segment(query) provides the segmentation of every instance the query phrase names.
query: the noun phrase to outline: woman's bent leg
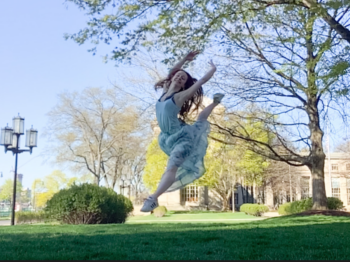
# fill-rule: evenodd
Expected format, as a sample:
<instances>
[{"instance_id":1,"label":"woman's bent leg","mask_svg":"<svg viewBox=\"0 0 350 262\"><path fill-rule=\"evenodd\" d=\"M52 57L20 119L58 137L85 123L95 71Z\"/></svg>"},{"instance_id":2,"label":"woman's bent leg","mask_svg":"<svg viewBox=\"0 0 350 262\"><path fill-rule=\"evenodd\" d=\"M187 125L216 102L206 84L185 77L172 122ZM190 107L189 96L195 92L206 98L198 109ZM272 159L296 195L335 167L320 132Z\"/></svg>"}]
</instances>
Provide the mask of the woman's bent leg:
<instances>
[{"instance_id":1,"label":"woman's bent leg","mask_svg":"<svg viewBox=\"0 0 350 262\"><path fill-rule=\"evenodd\" d=\"M217 103L213 103L203 109L201 113L199 115L197 120L200 121L207 120L207 119L211 113L214 108L219 104Z\"/></svg>"},{"instance_id":2,"label":"woman's bent leg","mask_svg":"<svg viewBox=\"0 0 350 262\"><path fill-rule=\"evenodd\" d=\"M202 110L198 117L198 121L200 121L207 120L212 111L221 101L221 99L225 96L222 94L218 93L214 95L213 100L214 100L213 103L208 106Z\"/></svg>"}]
</instances>

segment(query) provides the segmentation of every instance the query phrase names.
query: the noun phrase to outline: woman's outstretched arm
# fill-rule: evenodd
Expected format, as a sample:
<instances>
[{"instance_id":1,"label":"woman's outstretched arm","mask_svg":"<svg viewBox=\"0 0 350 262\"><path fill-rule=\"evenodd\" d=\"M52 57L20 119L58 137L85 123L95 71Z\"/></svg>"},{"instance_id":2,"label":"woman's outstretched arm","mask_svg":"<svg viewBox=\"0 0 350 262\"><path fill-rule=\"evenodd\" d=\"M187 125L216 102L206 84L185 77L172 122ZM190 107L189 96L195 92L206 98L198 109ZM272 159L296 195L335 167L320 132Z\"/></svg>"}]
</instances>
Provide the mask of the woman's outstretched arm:
<instances>
[{"instance_id":1,"label":"woman's outstretched arm","mask_svg":"<svg viewBox=\"0 0 350 262\"><path fill-rule=\"evenodd\" d=\"M209 71L200 79L193 85L188 89L175 94L174 97L175 104L180 107L182 107L183 103L192 97L202 85L208 81L214 74L216 70L216 67L212 61L209 62L209 63L211 67Z\"/></svg>"},{"instance_id":2,"label":"woman's outstretched arm","mask_svg":"<svg viewBox=\"0 0 350 262\"><path fill-rule=\"evenodd\" d=\"M183 65L184 65L186 61L191 61L201 52L197 51L193 51L189 52L186 56L173 66L173 68L169 71L169 75L174 71L178 69L181 69Z\"/></svg>"},{"instance_id":3,"label":"woman's outstretched arm","mask_svg":"<svg viewBox=\"0 0 350 262\"><path fill-rule=\"evenodd\" d=\"M181 69L183 65L184 65L186 61L190 61L194 60L194 58L201 52L197 51L190 51L186 56L173 66L173 68L169 71L169 75L176 70ZM163 86L163 94L167 92L169 88L170 82L165 82Z\"/></svg>"}]
</instances>

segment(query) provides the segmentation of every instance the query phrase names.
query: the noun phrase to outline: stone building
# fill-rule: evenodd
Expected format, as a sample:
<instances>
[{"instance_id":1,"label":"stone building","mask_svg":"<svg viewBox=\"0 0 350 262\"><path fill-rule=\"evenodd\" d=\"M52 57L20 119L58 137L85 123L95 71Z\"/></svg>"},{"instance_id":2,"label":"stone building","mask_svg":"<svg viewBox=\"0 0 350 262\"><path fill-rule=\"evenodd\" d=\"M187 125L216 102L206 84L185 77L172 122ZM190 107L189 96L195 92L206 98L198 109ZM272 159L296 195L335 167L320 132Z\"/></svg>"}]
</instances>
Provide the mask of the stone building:
<instances>
[{"instance_id":1,"label":"stone building","mask_svg":"<svg viewBox=\"0 0 350 262\"><path fill-rule=\"evenodd\" d=\"M277 208L279 204L286 202L307 198L312 196L312 185L311 174L307 166L297 167L292 169L294 182L292 190L292 198L288 190L283 194L276 195L273 188L267 183L262 187L258 188L237 184L234 197L235 207L236 211L244 203L259 203L267 205L272 209ZM168 193L163 194L159 199L159 204L165 206L170 210L203 209L218 210L222 208L222 201L219 195L206 187L201 187L190 185L183 189ZM325 184L327 197L335 197L341 199L346 209L350 211L350 155L343 153L330 153L330 163L327 155L325 166ZM284 173L288 173L291 169L286 168Z\"/></svg>"}]
</instances>

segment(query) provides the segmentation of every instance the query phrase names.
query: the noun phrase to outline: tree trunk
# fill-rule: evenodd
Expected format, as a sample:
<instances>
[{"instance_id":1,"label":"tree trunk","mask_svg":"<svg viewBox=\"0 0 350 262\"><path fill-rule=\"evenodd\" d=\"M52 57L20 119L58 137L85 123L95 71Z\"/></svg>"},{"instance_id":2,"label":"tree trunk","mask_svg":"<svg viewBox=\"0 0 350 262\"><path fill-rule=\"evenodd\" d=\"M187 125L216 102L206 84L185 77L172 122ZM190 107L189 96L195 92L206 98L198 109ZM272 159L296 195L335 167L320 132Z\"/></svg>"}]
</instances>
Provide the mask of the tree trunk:
<instances>
[{"instance_id":1,"label":"tree trunk","mask_svg":"<svg viewBox=\"0 0 350 262\"><path fill-rule=\"evenodd\" d=\"M326 210L327 208L327 199L325 190L324 173L325 155L322 151L322 154L319 154L312 157L312 165L313 166L309 167L312 175L312 189L313 205L312 209L317 210Z\"/></svg>"},{"instance_id":2,"label":"tree trunk","mask_svg":"<svg viewBox=\"0 0 350 262\"><path fill-rule=\"evenodd\" d=\"M249 186L247 186L245 187L246 193L246 203L249 203L249 191L248 190Z\"/></svg>"},{"instance_id":3,"label":"tree trunk","mask_svg":"<svg viewBox=\"0 0 350 262\"><path fill-rule=\"evenodd\" d=\"M325 155L322 144L323 132L320 128L319 116L317 106L317 101L316 97L309 97L309 104L307 108L310 120L309 127L310 131L311 149L311 153L307 164L311 172L312 178L312 184L313 210L327 210L327 199L325 189L324 175Z\"/></svg>"},{"instance_id":4,"label":"tree trunk","mask_svg":"<svg viewBox=\"0 0 350 262\"><path fill-rule=\"evenodd\" d=\"M95 174L94 179L94 184L99 185L99 179Z\"/></svg>"},{"instance_id":5,"label":"tree trunk","mask_svg":"<svg viewBox=\"0 0 350 262\"><path fill-rule=\"evenodd\" d=\"M232 194L231 198L232 196L232 201L231 199L232 203L232 211L234 214L235 210L235 194L233 190Z\"/></svg>"},{"instance_id":6,"label":"tree trunk","mask_svg":"<svg viewBox=\"0 0 350 262\"><path fill-rule=\"evenodd\" d=\"M316 69L317 61L314 52L316 51L312 40L313 34L314 18L308 20L306 27L306 36L307 58L306 62L308 75L307 78L308 85L307 102L305 108L309 118L309 124L311 147L309 158L306 164L310 169L312 177L313 210L327 210L327 199L325 191L324 174L325 155L322 144L323 132L320 127L320 120L318 108L318 104L320 100L320 96L316 81L317 77Z\"/></svg>"}]
</instances>

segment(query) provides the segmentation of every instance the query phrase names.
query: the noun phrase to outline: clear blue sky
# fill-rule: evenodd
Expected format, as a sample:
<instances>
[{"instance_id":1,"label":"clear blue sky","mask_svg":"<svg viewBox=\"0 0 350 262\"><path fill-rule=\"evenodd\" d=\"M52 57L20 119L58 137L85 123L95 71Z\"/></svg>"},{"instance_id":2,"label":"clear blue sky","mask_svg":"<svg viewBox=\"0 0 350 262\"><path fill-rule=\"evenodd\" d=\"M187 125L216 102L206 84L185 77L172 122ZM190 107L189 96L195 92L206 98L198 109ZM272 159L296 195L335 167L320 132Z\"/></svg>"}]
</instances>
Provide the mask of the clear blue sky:
<instances>
[{"instance_id":1,"label":"clear blue sky","mask_svg":"<svg viewBox=\"0 0 350 262\"><path fill-rule=\"evenodd\" d=\"M42 152L45 139L40 136L47 122L46 114L57 102L57 94L65 90L78 91L91 86L110 87L110 81L115 79L116 68L112 61L106 64L102 62L102 56L109 52L101 50L95 57L87 51L88 46L80 46L72 41L66 41L63 37L64 33L74 33L85 26L86 16L72 4L66 5L63 0L19 0L17 1L0 1L0 111L0 128L5 127L7 123L12 127L12 118L18 114L25 118L25 128L29 129L31 125L39 131L39 137L38 148L34 148L33 154L23 153L19 155L19 168L18 172L24 174L23 183L24 187L30 187L34 179L44 177L59 167L43 163L43 158L38 155ZM13 171L15 159L11 152L4 154L4 147L0 146L0 170L4 177L0 179L0 185L4 183L5 179L13 178ZM24 146L24 137L22 136L22 149ZM72 175L65 169L66 174Z\"/></svg>"}]
</instances>

